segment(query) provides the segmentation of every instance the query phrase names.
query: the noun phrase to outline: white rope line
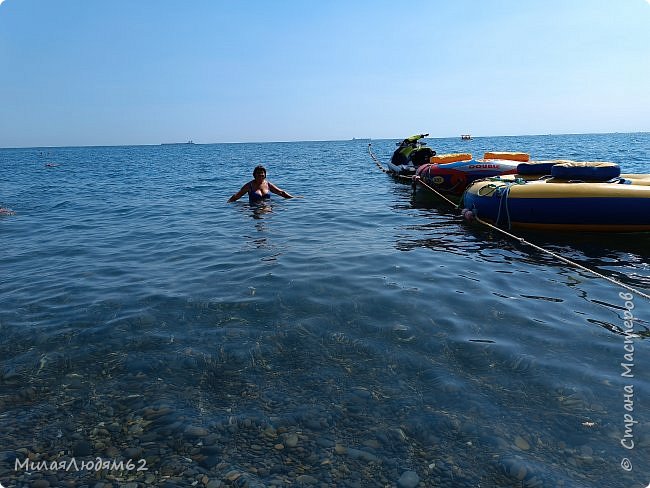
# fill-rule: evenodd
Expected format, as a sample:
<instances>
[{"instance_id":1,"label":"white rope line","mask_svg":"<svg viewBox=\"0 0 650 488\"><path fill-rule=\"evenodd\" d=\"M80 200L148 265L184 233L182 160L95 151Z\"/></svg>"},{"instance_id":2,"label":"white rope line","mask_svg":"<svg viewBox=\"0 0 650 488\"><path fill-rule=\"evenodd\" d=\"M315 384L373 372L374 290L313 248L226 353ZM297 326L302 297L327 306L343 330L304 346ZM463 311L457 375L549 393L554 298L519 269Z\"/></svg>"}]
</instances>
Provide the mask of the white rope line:
<instances>
[{"instance_id":1,"label":"white rope line","mask_svg":"<svg viewBox=\"0 0 650 488\"><path fill-rule=\"evenodd\" d=\"M374 154L371 149L371 145L369 142L368 147L368 151L370 155L373 160L381 170L385 173L389 173L393 176L406 180L416 181L421 184L433 193L439 197L447 202L454 207L457 207L456 203L449 199L433 188L425 183L419 176L413 176L413 177L390 172L388 169L384 168Z\"/></svg>"},{"instance_id":2,"label":"white rope line","mask_svg":"<svg viewBox=\"0 0 650 488\"><path fill-rule=\"evenodd\" d=\"M589 273L595 276L606 280L613 284L621 287L644 298L650 300L650 295L642 292L613 278L600 273L561 256L551 251L529 242L524 239L506 231L479 218L475 215L472 217L478 222L511 238L518 241L522 244L530 246L535 249L554 257L560 261ZM455 203L427 184L419 177L408 177L403 175L393 174L396 176L405 179L413 179L433 193L437 196L444 200L454 207L459 208ZM386 173L390 172L383 167L371 150L371 144L368 144L368 151L371 157L380 169Z\"/></svg>"},{"instance_id":3,"label":"white rope line","mask_svg":"<svg viewBox=\"0 0 650 488\"><path fill-rule=\"evenodd\" d=\"M592 274L598 277L606 280L613 284L624 288L642 297L650 300L650 295L642 292L613 278L609 277L561 256L551 251L538 246L487 222L474 215L474 219L480 223L509 237L518 241L522 244L530 246L535 249L550 255L559 260L565 263Z\"/></svg>"},{"instance_id":4,"label":"white rope line","mask_svg":"<svg viewBox=\"0 0 650 488\"><path fill-rule=\"evenodd\" d=\"M413 178L420 184L429 190L437 196L442 199L449 203L453 207L457 208L457 204L427 184L418 176L417 176Z\"/></svg>"},{"instance_id":5,"label":"white rope line","mask_svg":"<svg viewBox=\"0 0 650 488\"><path fill-rule=\"evenodd\" d=\"M368 151L371 157L376 164L379 168L379 169L385 173L390 173L391 175L401 179L408 180L413 179L409 176L402 175L395 173L392 172L388 169L382 166L381 163L371 150L371 143L369 143L368 146Z\"/></svg>"}]
</instances>

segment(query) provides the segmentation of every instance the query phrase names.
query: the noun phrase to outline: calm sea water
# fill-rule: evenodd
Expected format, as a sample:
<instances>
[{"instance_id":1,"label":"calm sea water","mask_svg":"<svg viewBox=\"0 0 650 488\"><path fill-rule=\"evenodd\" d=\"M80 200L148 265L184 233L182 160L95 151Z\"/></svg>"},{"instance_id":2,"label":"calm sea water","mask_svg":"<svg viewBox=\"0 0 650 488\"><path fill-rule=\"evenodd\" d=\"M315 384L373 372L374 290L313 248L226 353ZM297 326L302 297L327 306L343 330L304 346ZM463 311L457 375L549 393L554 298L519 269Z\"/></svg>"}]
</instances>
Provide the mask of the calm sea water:
<instances>
[{"instance_id":1,"label":"calm sea water","mask_svg":"<svg viewBox=\"0 0 650 488\"><path fill-rule=\"evenodd\" d=\"M650 480L649 344L650 306L642 297L623 298L618 287L485 229L463 223L453 208L424 206L411 200L411 189L380 172L367 154L367 140L329 142L19 149L0 149L0 204L17 212L0 218L0 482L6 486L195 486L414 486L645 487ZM650 133L428 140L437 152L527 151L536 159L608 160L620 163L624 172L650 172ZM650 236L629 236L525 234L533 242L647 293L650 289ZM275 195L268 205L226 204L260 162L266 165L270 181L303 199L283 200ZM51 462L134 459L135 469L60 469ZM372 141L375 155L387 162L396 141ZM637 335L626 343L626 319ZM26 459L47 464L25 466Z\"/></svg>"}]
</instances>

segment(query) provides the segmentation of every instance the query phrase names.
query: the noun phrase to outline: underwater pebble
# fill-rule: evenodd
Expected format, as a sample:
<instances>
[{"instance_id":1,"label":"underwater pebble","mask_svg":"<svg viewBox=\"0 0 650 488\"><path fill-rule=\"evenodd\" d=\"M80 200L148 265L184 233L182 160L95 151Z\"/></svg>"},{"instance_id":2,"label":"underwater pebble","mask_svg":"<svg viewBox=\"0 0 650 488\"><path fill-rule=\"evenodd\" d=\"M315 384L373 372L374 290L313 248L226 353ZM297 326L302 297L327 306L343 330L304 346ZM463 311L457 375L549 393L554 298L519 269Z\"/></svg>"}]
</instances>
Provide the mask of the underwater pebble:
<instances>
[{"instance_id":1,"label":"underwater pebble","mask_svg":"<svg viewBox=\"0 0 650 488\"><path fill-rule=\"evenodd\" d=\"M296 478L297 483L298 482L304 484L310 485L318 483L317 479L311 476L307 475L301 475Z\"/></svg>"},{"instance_id":2,"label":"underwater pebble","mask_svg":"<svg viewBox=\"0 0 650 488\"><path fill-rule=\"evenodd\" d=\"M185 436L189 437L190 438L198 438L207 436L210 432L208 430L202 427L198 426L188 426L185 430L184 432Z\"/></svg>"},{"instance_id":3,"label":"underwater pebble","mask_svg":"<svg viewBox=\"0 0 650 488\"><path fill-rule=\"evenodd\" d=\"M78 441L73 447L73 456L83 457L90 456L92 452L92 446L88 442L84 441Z\"/></svg>"},{"instance_id":4,"label":"underwater pebble","mask_svg":"<svg viewBox=\"0 0 650 488\"><path fill-rule=\"evenodd\" d=\"M412 471L404 471L400 477L397 481L397 485L401 488L415 488L419 483L420 479L416 472Z\"/></svg>"},{"instance_id":5,"label":"underwater pebble","mask_svg":"<svg viewBox=\"0 0 650 488\"><path fill-rule=\"evenodd\" d=\"M143 452L142 448L137 447L139 448L127 448L124 452L124 457L128 459L138 459L142 456Z\"/></svg>"},{"instance_id":6,"label":"underwater pebble","mask_svg":"<svg viewBox=\"0 0 650 488\"><path fill-rule=\"evenodd\" d=\"M39 479L31 483L30 487L33 488L46 488L50 487L50 483L46 480L44 479Z\"/></svg>"},{"instance_id":7,"label":"underwater pebble","mask_svg":"<svg viewBox=\"0 0 650 488\"><path fill-rule=\"evenodd\" d=\"M334 447L335 443L331 440L326 438L320 437L315 440L315 444L320 447L329 448Z\"/></svg>"},{"instance_id":8,"label":"underwater pebble","mask_svg":"<svg viewBox=\"0 0 650 488\"><path fill-rule=\"evenodd\" d=\"M284 443L286 447L293 448L297 446L298 442L298 436L295 434L290 434L284 439Z\"/></svg>"},{"instance_id":9,"label":"underwater pebble","mask_svg":"<svg viewBox=\"0 0 650 488\"><path fill-rule=\"evenodd\" d=\"M23 400L29 401L33 401L36 397L37 393L35 389L32 387L28 387L21 390L18 394L18 396Z\"/></svg>"},{"instance_id":10,"label":"underwater pebble","mask_svg":"<svg viewBox=\"0 0 650 488\"><path fill-rule=\"evenodd\" d=\"M242 475L242 473L238 471L234 470L233 470L226 473L225 478L230 481L234 481L241 477Z\"/></svg>"},{"instance_id":11,"label":"underwater pebble","mask_svg":"<svg viewBox=\"0 0 650 488\"><path fill-rule=\"evenodd\" d=\"M501 465L504 472L510 476L520 481L524 480L528 473L528 468L522 460L518 458L507 458L501 461Z\"/></svg>"},{"instance_id":12,"label":"underwater pebble","mask_svg":"<svg viewBox=\"0 0 650 488\"><path fill-rule=\"evenodd\" d=\"M265 436L272 438L273 438L277 437L277 433L276 429L271 426L269 426L265 428L264 432L263 432Z\"/></svg>"},{"instance_id":13,"label":"underwater pebble","mask_svg":"<svg viewBox=\"0 0 650 488\"><path fill-rule=\"evenodd\" d=\"M520 436L516 436L514 440L516 447L517 447L522 450L526 451L530 449L530 444L524 439Z\"/></svg>"},{"instance_id":14,"label":"underwater pebble","mask_svg":"<svg viewBox=\"0 0 650 488\"><path fill-rule=\"evenodd\" d=\"M166 407L161 407L157 409L155 408L145 408L142 414L143 418L147 420L153 420L166 415L173 413L174 409L164 406Z\"/></svg>"},{"instance_id":15,"label":"underwater pebble","mask_svg":"<svg viewBox=\"0 0 650 488\"><path fill-rule=\"evenodd\" d=\"M366 451L351 448L347 448L346 454L350 457L354 459L360 459L365 461L372 462L378 461L378 457Z\"/></svg>"},{"instance_id":16,"label":"underwater pebble","mask_svg":"<svg viewBox=\"0 0 650 488\"><path fill-rule=\"evenodd\" d=\"M207 457L200 461L200 465L206 469L212 469L220 463L221 459L219 456L215 455L208 455Z\"/></svg>"},{"instance_id":17,"label":"underwater pebble","mask_svg":"<svg viewBox=\"0 0 650 488\"><path fill-rule=\"evenodd\" d=\"M363 442L363 445L367 447L369 447L373 449L379 449L381 448L381 444L376 440L374 439L370 439L372 440L367 440Z\"/></svg>"}]
</instances>

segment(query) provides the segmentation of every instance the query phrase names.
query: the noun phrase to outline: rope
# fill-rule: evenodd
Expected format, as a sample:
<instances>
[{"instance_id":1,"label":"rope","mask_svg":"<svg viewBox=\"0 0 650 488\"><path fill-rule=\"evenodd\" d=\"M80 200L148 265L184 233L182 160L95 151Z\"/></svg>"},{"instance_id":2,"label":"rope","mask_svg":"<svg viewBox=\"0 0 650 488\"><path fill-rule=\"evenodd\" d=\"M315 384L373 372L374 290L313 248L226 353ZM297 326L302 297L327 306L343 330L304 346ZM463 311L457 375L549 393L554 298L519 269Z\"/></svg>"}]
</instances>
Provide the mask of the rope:
<instances>
[{"instance_id":1,"label":"rope","mask_svg":"<svg viewBox=\"0 0 650 488\"><path fill-rule=\"evenodd\" d=\"M644 293L630 286L616 280L615 279L597 272L593 270L561 256L553 252L536 245L521 238L485 221L484 221L474 214L474 219L478 222L511 238L518 241L519 243L530 246L537 250L550 255L559 260L565 263L592 274L598 277L606 280L611 283L626 289L642 297L650 300L650 295Z\"/></svg>"},{"instance_id":2,"label":"rope","mask_svg":"<svg viewBox=\"0 0 650 488\"><path fill-rule=\"evenodd\" d=\"M537 250L550 255L564 263L585 271L636 294L642 297L650 300L650 295L640 291L615 279L597 272L548 250L529 242L524 239L504 230L481 219L473 212L476 221L513 239L524 245L528 245ZM501 203L505 195L506 201L506 209L508 220L508 228L510 228L510 218L507 206L507 197L512 184L517 184L517 181L507 185L506 189L501 196L499 215L501 210ZM439 196L453 204L453 203L427 184L419 180L419 183ZM494 191L498 190L495 184Z\"/></svg>"},{"instance_id":3,"label":"rope","mask_svg":"<svg viewBox=\"0 0 650 488\"><path fill-rule=\"evenodd\" d=\"M427 184L418 176L410 176L402 175L392 172L388 169L383 167L380 162L377 158L373 153L371 149L371 142L368 145L368 151L370 155L373 160L377 165L384 173L388 173L398 178L406 180L415 181L421 184L433 193L439 197L447 202L454 207L457 207L456 203L455 203Z\"/></svg>"},{"instance_id":4,"label":"rope","mask_svg":"<svg viewBox=\"0 0 650 488\"><path fill-rule=\"evenodd\" d=\"M511 238L524 245L527 245L537 250L552 256L560 261L594 275L597 277L604 279L613 284L621 287L637 295L650 300L650 295L642 292L613 278L602 274L559 255L551 251L538 246L485 221L476 216L476 212L474 212L474 219L478 222ZM371 145L369 142L368 147L368 151L371 157L380 169L386 173L390 173L394 176L405 179L412 179L426 188L439 197L447 202L454 207L459 208L455 203L427 184L418 176L413 177L413 178L393 173L383 167L371 150ZM508 214L508 223L510 229L510 218L507 206L507 196L512 185L507 185L507 189L504 193L506 197L506 210ZM495 184L493 191L496 191L497 187Z\"/></svg>"},{"instance_id":5,"label":"rope","mask_svg":"<svg viewBox=\"0 0 650 488\"><path fill-rule=\"evenodd\" d=\"M496 191L498 196L500 195L499 208L495 224L499 225L502 208L506 207L505 208L507 220L507 227L509 231L511 228L511 224L508 203L508 199L510 191L512 185L517 184L517 182L507 182L504 187L497 187Z\"/></svg>"},{"instance_id":6,"label":"rope","mask_svg":"<svg viewBox=\"0 0 650 488\"><path fill-rule=\"evenodd\" d=\"M412 178L412 177L395 173L391 171L387 168L385 168L374 154L371 149L371 143L369 143L368 146L368 151L371 157L376 164L379 168L383 172L400 179L409 180L413 179Z\"/></svg>"},{"instance_id":7,"label":"rope","mask_svg":"<svg viewBox=\"0 0 650 488\"><path fill-rule=\"evenodd\" d=\"M433 193L440 198L444 200L451 205L457 209L458 205L448 198L427 184L418 176L413 177L413 178L416 182L420 184L429 190Z\"/></svg>"}]
</instances>

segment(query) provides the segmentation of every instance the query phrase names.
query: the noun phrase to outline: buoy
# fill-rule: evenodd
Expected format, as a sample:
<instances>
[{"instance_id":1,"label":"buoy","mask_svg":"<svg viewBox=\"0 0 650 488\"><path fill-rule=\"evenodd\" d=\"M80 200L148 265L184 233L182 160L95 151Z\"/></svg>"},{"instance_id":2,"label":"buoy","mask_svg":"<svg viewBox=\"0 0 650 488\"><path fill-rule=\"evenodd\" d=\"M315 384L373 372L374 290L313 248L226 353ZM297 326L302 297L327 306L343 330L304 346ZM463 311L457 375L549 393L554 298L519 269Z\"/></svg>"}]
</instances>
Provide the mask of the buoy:
<instances>
[{"instance_id":1,"label":"buoy","mask_svg":"<svg viewBox=\"0 0 650 488\"><path fill-rule=\"evenodd\" d=\"M468 221L470 221L474 220L474 215L473 213L470 209L464 208L461 213L463 218Z\"/></svg>"}]
</instances>

